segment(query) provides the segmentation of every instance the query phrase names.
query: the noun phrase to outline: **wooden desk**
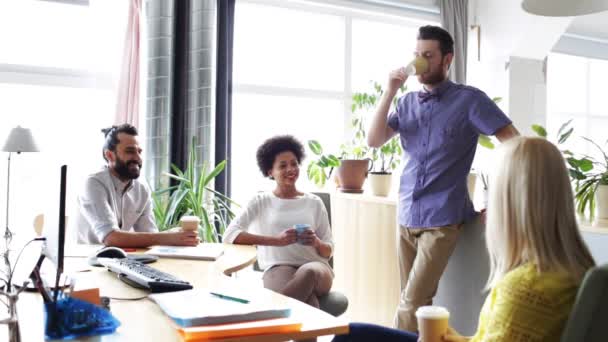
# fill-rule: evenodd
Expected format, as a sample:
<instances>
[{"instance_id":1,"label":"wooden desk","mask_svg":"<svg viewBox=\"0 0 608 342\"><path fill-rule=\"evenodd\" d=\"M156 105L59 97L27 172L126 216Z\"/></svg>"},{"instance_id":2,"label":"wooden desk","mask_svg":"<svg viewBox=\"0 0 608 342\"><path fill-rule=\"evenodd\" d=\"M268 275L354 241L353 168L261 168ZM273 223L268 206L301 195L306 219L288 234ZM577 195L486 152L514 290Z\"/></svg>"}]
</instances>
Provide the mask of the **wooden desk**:
<instances>
[{"instance_id":1,"label":"wooden desk","mask_svg":"<svg viewBox=\"0 0 608 342\"><path fill-rule=\"evenodd\" d=\"M115 334L78 339L83 341L182 341L168 319L157 305L147 298L142 300L132 301L112 300L110 305L112 314L122 323ZM254 263L256 256L255 246L226 245L225 254L214 262L176 259L162 259L151 265L154 267L188 281L196 288L215 287L227 282L235 282L239 283L239 279L230 278L229 275ZM301 332L294 333L256 336L245 338L228 339L224 341L283 341L293 339L304 339L324 335L340 334L348 332L348 323L296 300L271 292L271 300L283 303L287 300L292 306L292 316L301 318L303 325ZM145 296L146 292L129 286L117 279L116 275L101 268L94 268L90 271L74 274L79 288L99 286L102 296L126 298L134 298ZM36 294L26 294L20 297L18 311L22 336L22 341L42 341L44 336L43 329L42 298ZM68 257L65 262L74 265L87 263L85 257ZM0 336L6 336L4 328L0 326Z\"/></svg>"}]
</instances>

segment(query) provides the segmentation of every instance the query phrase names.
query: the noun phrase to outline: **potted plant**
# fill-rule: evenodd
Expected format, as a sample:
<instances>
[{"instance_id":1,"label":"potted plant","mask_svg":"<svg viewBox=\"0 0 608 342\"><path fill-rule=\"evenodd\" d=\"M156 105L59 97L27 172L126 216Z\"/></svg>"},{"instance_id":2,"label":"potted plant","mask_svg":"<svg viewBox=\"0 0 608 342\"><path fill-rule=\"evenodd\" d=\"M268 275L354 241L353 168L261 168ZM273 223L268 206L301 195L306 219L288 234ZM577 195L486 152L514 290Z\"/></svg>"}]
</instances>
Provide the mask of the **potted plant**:
<instances>
[{"instance_id":1,"label":"potted plant","mask_svg":"<svg viewBox=\"0 0 608 342\"><path fill-rule=\"evenodd\" d=\"M186 169L182 171L173 163L171 167L174 173L164 173L176 181L176 185L154 191L152 195L154 206L153 211L158 228L162 231L178 226L180 218L184 215L193 215L199 217L201 223L199 229L199 236L208 242L221 242L221 236L230 221L236 216L229 205L233 204L239 206L233 200L211 188L210 183L225 169L226 160L219 162L211 171L206 163L199 167L195 151L195 140L193 137Z\"/></svg>"},{"instance_id":2,"label":"potted plant","mask_svg":"<svg viewBox=\"0 0 608 342\"><path fill-rule=\"evenodd\" d=\"M354 134L352 140L340 146L340 164L337 169L336 176L339 191L350 193L363 193L362 187L366 177L373 166L372 160L368 157L369 149L366 142L366 135L362 117L354 117L352 121L352 125L354 129Z\"/></svg>"},{"instance_id":3,"label":"potted plant","mask_svg":"<svg viewBox=\"0 0 608 342\"><path fill-rule=\"evenodd\" d=\"M377 196L387 196L390 191L392 179L392 171L395 170L399 162L402 151L399 139L396 135L379 149L373 149L372 154L372 159L374 162L374 171L370 172L370 180L372 193Z\"/></svg>"},{"instance_id":4,"label":"potted plant","mask_svg":"<svg viewBox=\"0 0 608 342\"><path fill-rule=\"evenodd\" d=\"M351 149L349 150L348 146L343 146L342 151L350 152L355 158L361 160L367 156L371 157L372 165L367 168L366 173L375 167L374 171L370 172L370 178L372 193L375 195L386 196L390 189L392 172L398 165L402 151L398 137L394 137L379 149L371 149L367 146L364 119L363 113L368 112L376 107L378 101L382 96L384 91L381 85L377 82L371 80L372 88L372 92L360 92L353 94L352 99L351 111L353 115L354 138L351 144ZM403 96L408 89L403 85L392 101L394 108L399 97ZM362 164L359 168L364 170L367 164Z\"/></svg>"},{"instance_id":5,"label":"potted plant","mask_svg":"<svg viewBox=\"0 0 608 342\"><path fill-rule=\"evenodd\" d=\"M570 177L574 179L575 185L575 199L577 206L577 211L585 217L587 210L591 221L596 217L597 212L597 219L608 219L608 155L602 147L590 139L583 137L583 138L597 148L601 155L601 159L597 160L591 156L585 155L577 156L569 151L566 160L569 166Z\"/></svg>"}]
</instances>

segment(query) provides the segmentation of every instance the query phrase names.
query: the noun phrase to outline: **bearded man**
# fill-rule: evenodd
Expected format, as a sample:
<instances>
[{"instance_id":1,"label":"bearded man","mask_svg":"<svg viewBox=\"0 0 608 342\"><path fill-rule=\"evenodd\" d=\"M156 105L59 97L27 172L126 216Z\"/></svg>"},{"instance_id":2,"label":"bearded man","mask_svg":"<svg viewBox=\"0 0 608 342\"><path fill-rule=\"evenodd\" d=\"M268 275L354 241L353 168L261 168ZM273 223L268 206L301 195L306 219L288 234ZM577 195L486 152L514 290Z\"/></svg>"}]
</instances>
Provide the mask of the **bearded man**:
<instances>
[{"instance_id":1,"label":"bearded man","mask_svg":"<svg viewBox=\"0 0 608 342\"><path fill-rule=\"evenodd\" d=\"M485 93L476 88L451 82L448 78L448 71L454 55L453 39L447 31L437 26L424 26L419 28L415 56L427 60L428 69L416 77L423 86L421 91L411 92L400 98L394 111L389 114L390 105L396 93L408 78L405 67L390 72L387 89L382 96L372 122L368 136L368 144L377 149L398 133L406 161L400 180L398 213L399 231L398 245L401 287L400 301L395 315L394 326L401 330L417 331L416 311L418 307L431 304L441 276L453 251L463 223L474 219L476 214L467 190L467 179L475 153L479 135L494 135L502 142L519 134L510 120Z\"/></svg>"},{"instance_id":2,"label":"bearded man","mask_svg":"<svg viewBox=\"0 0 608 342\"><path fill-rule=\"evenodd\" d=\"M77 200L78 212L74 224L74 228L78 233L78 242L88 244L104 244L108 246L125 247L145 247L153 245L165 245L194 246L198 244L197 232L191 231L173 231L159 233L153 216L151 194L146 184L138 180L142 165L142 149L139 144L137 128L127 123L101 130L105 137L105 141L102 152L107 165L101 170L88 176L83 189L78 196Z\"/></svg>"}]
</instances>

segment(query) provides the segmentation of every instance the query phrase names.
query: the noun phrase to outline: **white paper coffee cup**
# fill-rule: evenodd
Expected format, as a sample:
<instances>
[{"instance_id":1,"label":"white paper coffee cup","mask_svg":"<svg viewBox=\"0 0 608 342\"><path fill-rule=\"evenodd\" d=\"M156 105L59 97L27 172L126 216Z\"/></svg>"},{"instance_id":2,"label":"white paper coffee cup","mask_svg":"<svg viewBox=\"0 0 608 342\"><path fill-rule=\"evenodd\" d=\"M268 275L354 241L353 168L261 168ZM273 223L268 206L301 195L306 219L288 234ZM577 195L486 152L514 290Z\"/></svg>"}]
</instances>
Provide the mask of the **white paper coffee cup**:
<instances>
[{"instance_id":1,"label":"white paper coffee cup","mask_svg":"<svg viewBox=\"0 0 608 342\"><path fill-rule=\"evenodd\" d=\"M200 221L199 217L195 216L182 216L180 220L180 223L182 230L198 231L198 228Z\"/></svg>"},{"instance_id":2,"label":"white paper coffee cup","mask_svg":"<svg viewBox=\"0 0 608 342\"><path fill-rule=\"evenodd\" d=\"M443 307L437 306L422 306L416 312L416 316L418 321L419 341L424 342L441 342L443 335L447 334L448 329L449 315L450 317L449 311Z\"/></svg>"}]
</instances>

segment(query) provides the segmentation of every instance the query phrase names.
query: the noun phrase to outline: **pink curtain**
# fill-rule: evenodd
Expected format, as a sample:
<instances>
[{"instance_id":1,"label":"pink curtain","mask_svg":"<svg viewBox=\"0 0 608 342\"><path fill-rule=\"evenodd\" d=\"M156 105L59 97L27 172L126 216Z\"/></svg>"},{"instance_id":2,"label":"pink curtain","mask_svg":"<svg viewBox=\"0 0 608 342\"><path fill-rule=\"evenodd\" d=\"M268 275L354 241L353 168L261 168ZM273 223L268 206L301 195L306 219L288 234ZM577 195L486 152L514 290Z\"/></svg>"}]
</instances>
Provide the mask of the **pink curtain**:
<instances>
[{"instance_id":1,"label":"pink curtain","mask_svg":"<svg viewBox=\"0 0 608 342\"><path fill-rule=\"evenodd\" d=\"M128 123L136 127L139 127L139 79L140 63L139 59L140 55L140 16L142 0L130 0L129 15L125 39L120 81L118 88L118 94L115 120L115 124Z\"/></svg>"}]
</instances>

